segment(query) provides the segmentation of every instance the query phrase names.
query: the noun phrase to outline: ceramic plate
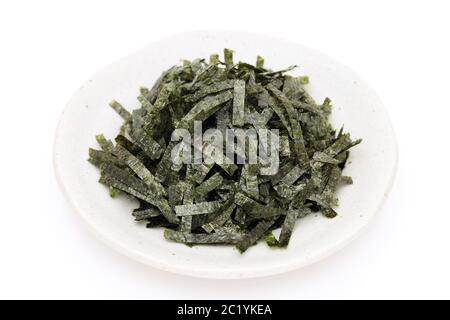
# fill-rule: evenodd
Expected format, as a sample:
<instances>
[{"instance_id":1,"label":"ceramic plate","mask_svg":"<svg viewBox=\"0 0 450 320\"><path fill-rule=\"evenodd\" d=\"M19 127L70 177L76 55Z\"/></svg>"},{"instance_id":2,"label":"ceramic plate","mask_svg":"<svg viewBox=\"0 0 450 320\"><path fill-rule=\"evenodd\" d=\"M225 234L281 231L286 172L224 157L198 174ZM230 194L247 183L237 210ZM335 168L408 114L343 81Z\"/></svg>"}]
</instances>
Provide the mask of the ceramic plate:
<instances>
[{"instance_id":1,"label":"ceramic plate","mask_svg":"<svg viewBox=\"0 0 450 320\"><path fill-rule=\"evenodd\" d=\"M366 226L379 209L390 187L396 170L397 156L396 142L388 115L381 101L372 89L353 71L323 54L295 43L262 35L239 32L214 32L189 33L172 36L154 43L98 72L77 91L69 102L61 118L55 138L54 159L56 175L65 195L80 216L101 239L127 256L154 267L186 275L214 278L244 278L264 276L280 273L310 264L334 252L356 237ZM137 204L125 197L110 198L106 187L98 183L99 170L86 161L88 148L96 146L94 136L100 132L111 138L115 137L122 121L107 104L114 98L130 109L138 107L137 97L140 86L151 86L162 72L182 59L206 58L213 52L221 53L224 47L235 49L237 59L254 63L257 54L264 56L268 68L278 69L295 64L301 66L296 73L310 76L309 91L319 102L328 96L333 102L332 124L337 128L344 124L346 129L355 138L360 137L364 139L362 144L354 148L344 173L353 177L354 185L339 188L338 195L340 201L339 216L334 219L327 219L319 215L312 215L298 221L288 249L272 249L262 242L242 254L229 246L197 246L193 248L164 240L161 229L147 229L143 224L135 222L129 213Z\"/></svg>"}]
</instances>

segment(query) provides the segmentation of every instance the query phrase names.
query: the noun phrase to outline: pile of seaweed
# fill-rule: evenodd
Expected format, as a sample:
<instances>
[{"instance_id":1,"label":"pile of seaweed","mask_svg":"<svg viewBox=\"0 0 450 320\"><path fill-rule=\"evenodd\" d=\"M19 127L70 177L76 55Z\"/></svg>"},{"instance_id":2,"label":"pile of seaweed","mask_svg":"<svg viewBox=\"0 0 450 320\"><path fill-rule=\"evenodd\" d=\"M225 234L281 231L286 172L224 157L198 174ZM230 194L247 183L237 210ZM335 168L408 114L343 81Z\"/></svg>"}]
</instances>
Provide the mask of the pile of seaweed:
<instances>
[{"instance_id":1,"label":"pile of seaweed","mask_svg":"<svg viewBox=\"0 0 450 320\"><path fill-rule=\"evenodd\" d=\"M110 187L111 197L123 192L137 199L141 205L132 213L136 221L145 221L148 228L163 227L166 239L190 245L201 244L220 244L235 245L242 253L263 237L269 246L287 247L297 220L317 211L330 218L338 215L334 209L339 203L335 195L339 183L352 184L352 178L342 175L351 148L362 141L353 141L342 129L338 132L330 125L331 101L327 98L319 104L304 90L309 81L307 77L295 77L285 74L296 66L275 72L265 68L263 58L258 56L255 66L244 62L233 63L233 51L225 48L223 62L217 54L212 54L208 62L203 59L184 61L164 72L150 90L142 86L138 97L141 107L129 113L117 100L109 104L125 121L114 143L100 134L96 138L102 150L89 149L89 161L101 169L100 182ZM270 174L264 171L265 164L233 161L211 161L199 163L185 163L174 160L174 154L186 152L186 143L182 149L172 133L179 128L193 133L195 121L201 121L203 132L214 127L224 133L231 128L263 130L277 130L278 170ZM235 157L245 158L246 150L235 148ZM200 154L208 148L208 141L202 141ZM278 239L271 231L282 227ZM187 146L190 150L196 148L193 144Z\"/></svg>"}]
</instances>

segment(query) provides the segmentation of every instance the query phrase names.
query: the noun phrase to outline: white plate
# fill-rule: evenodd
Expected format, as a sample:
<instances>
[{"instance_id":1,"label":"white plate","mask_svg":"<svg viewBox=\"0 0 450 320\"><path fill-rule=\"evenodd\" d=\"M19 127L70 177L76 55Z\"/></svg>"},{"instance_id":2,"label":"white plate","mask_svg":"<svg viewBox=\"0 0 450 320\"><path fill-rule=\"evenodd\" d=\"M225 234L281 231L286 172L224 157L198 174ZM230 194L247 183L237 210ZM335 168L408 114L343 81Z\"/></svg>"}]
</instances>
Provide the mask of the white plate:
<instances>
[{"instance_id":1,"label":"white plate","mask_svg":"<svg viewBox=\"0 0 450 320\"><path fill-rule=\"evenodd\" d=\"M54 153L55 172L62 189L75 210L102 240L126 255L151 266L165 270L188 275L212 278L244 278L264 276L283 272L304 266L319 260L341 248L360 233L379 209L389 189L396 171L397 155L396 142L389 118L380 100L370 87L353 71L317 51L286 41L262 35L239 32L223 32L213 31L188 33L173 36L154 43L100 71L78 90L68 104L61 118L56 134ZM100 132L112 139L117 133L122 120L108 107L109 100L116 99L130 109L138 106L137 98L139 86L151 86L162 71L184 59L207 57L214 52L221 53L224 46L236 50L235 58L253 63L257 54L263 55L268 67L276 69L295 64L300 66L299 73L309 75L311 83L308 88L313 97L320 101L327 96L331 98L334 106L332 121L337 128L344 124L346 129L355 137L364 138L363 143L352 150L350 160L343 174L353 176L354 184L340 188L338 194L340 201L339 216L334 219L326 219L320 215L308 217L298 221L288 249L271 249L261 242L242 255L230 246L198 246L192 248L164 240L161 229L148 229L142 224L134 222L129 212L137 205L124 196L114 200L109 197L106 187L98 183L99 171L86 161L88 147L96 147L94 136Z\"/></svg>"}]
</instances>

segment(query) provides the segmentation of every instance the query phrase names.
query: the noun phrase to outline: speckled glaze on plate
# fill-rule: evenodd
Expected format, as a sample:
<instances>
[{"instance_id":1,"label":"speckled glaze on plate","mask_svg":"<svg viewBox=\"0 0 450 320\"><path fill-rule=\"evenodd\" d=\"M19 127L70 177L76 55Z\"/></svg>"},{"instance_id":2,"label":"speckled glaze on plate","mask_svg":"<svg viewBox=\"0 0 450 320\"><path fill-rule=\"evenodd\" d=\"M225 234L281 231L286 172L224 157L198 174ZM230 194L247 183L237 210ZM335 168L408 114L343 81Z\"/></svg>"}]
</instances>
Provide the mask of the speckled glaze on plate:
<instances>
[{"instance_id":1,"label":"speckled glaze on plate","mask_svg":"<svg viewBox=\"0 0 450 320\"><path fill-rule=\"evenodd\" d=\"M265 276L284 272L308 265L329 255L354 239L367 225L379 209L389 190L394 178L397 164L397 145L389 117L381 101L372 89L353 71L323 54L295 43L263 35L240 32L214 31L201 31L172 36L156 42L98 72L76 92L69 102L61 118L55 137L54 160L56 176L65 195L76 211L98 236L113 248L130 257L148 265L164 270L187 275L211 278L245 278ZM332 122L337 128L343 124L353 137L364 138L363 143L352 150L348 165L343 174L353 176L354 184L339 189L340 206L337 210L340 214L334 219L326 219L320 215L307 217L298 221L288 249L272 249L261 242L242 255L230 246L197 246L192 248L164 240L161 229L148 229L142 224L135 222L130 214L136 203L125 197L111 199L105 186L98 183L99 171L86 161L88 148L96 145L94 136L100 132L112 139L117 133L122 120L108 106L109 100L116 99L131 109L139 106L136 98L140 86L151 86L162 71L184 59L207 57L214 52L221 53L224 47L235 49L235 59L253 62L258 54L264 56L268 68L277 69L295 64L300 66L297 73L310 76L309 92L319 101L328 96L333 102Z\"/></svg>"}]
</instances>

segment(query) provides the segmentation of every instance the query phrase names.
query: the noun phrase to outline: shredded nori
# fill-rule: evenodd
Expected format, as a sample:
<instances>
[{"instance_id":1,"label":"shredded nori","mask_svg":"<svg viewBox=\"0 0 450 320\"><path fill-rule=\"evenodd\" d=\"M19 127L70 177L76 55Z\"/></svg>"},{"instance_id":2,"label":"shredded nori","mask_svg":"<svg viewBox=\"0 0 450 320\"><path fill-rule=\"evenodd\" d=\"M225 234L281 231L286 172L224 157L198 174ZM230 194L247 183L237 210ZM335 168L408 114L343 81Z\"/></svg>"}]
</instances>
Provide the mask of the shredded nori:
<instances>
[{"instance_id":1,"label":"shredded nori","mask_svg":"<svg viewBox=\"0 0 450 320\"><path fill-rule=\"evenodd\" d=\"M144 221L148 227L165 227L164 238L189 245L206 244L234 245L241 253L262 239L271 247L287 247L297 221L313 212L319 211L327 218L335 218L338 202L336 191L340 184L353 184L352 177L341 175L349 155L349 149L361 142L350 138L342 129L337 133L330 123L331 101L328 97L319 104L304 90L310 79L305 76L294 77L286 74L297 66L275 71L267 69L263 58L258 55L255 66L244 62L233 63L233 50L224 49L224 61L216 54L211 55L207 63L205 59L185 60L165 71L151 88L141 87L137 99L141 106L131 113L114 99L109 105L125 120L114 143L100 134L95 137L101 150L89 149L89 161L101 170L100 182L108 186L112 197L123 192L137 199L141 205L131 213L136 221ZM171 139L174 130L181 129L194 132L194 121L202 121L202 133L209 129L218 129L223 134L229 129L256 130L261 139L262 129L275 129L279 131L277 151L279 155L279 169L272 174L263 174L262 165L238 162L248 155L248 150L234 149L235 159L230 159L228 154L220 154L229 161L221 162L213 157L210 162L194 163L172 162L174 152L180 158L184 151L198 153L205 156L211 147L211 141L204 141L200 148L188 144L182 149ZM271 231L281 227L280 237L276 238ZM244 141L243 146L258 147Z\"/></svg>"}]
</instances>

